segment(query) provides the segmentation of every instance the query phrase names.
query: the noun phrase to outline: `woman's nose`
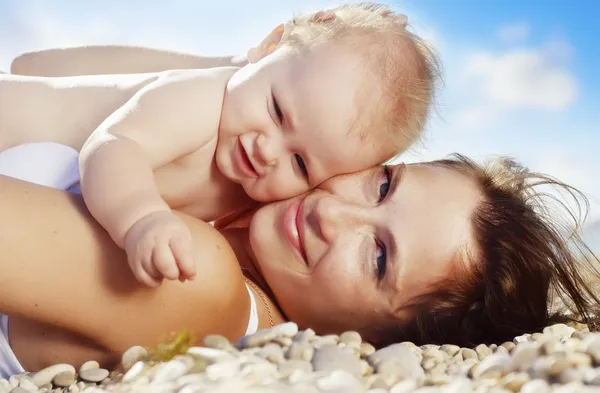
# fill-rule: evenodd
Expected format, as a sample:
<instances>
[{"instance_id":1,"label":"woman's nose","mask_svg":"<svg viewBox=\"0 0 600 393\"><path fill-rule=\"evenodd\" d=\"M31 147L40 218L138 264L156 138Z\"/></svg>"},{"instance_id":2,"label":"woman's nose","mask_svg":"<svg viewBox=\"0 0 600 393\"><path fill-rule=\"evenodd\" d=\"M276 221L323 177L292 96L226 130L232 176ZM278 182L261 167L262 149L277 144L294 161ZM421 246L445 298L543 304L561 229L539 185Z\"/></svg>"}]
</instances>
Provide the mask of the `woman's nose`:
<instances>
[{"instance_id":1,"label":"woman's nose","mask_svg":"<svg viewBox=\"0 0 600 393\"><path fill-rule=\"evenodd\" d=\"M266 166L266 167L275 165L279 156L280 156L282 147L281 142L276 136L272 135L259 134L256 141L257 144L256 159L258 159L261 165Z\"/></svg>"},{"instance_id":2,"label":"woman's nose","mask_svg":"<svg viewBox=\"0 0 600 393\"><path fill-rule=\"evenodd\" d=\"M361 206L330 195L319 197L313 208L315 223L318 227L324 240L329 243L333 241L341 232L354 229L368 224L368 215L365 208Z\"/></svg>"}]
</instances>

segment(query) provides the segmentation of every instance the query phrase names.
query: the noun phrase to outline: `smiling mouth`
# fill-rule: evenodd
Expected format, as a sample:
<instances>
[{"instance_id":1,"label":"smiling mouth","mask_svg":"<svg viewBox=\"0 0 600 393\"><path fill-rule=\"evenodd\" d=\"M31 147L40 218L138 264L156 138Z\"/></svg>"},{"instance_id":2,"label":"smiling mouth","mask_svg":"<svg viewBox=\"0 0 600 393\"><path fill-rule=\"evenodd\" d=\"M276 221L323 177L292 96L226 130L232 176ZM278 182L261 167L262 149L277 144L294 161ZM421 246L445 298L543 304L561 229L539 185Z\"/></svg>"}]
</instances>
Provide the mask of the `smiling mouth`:
<instances>
[{"instance_id":1,"label":"smiling mouth","mask_svg":"<svg viewBox=\"0 0 600 393\"><path fill-rule=\"evenodd\" d=\"M285 209L283 216L283 220L284 232L288 240L296 250L307 266L308 266L308 262L306 254L305 245L303 239L303 221L302 210L304 199L294 202Z\"/></svg>"},{"instance_id":2,"label":"smiling mouth","mask_svg":"<svg viewBox=\"0 0 600 393\"><path fill-rule=\"evenodd\" d=\"M246 151L243 146L240 140L238 138L238 155L237 153L238 159L238 163L240 168L245 175L252 178L257 178L258 175L251 162Z\"/></svg>"}]
</instances>

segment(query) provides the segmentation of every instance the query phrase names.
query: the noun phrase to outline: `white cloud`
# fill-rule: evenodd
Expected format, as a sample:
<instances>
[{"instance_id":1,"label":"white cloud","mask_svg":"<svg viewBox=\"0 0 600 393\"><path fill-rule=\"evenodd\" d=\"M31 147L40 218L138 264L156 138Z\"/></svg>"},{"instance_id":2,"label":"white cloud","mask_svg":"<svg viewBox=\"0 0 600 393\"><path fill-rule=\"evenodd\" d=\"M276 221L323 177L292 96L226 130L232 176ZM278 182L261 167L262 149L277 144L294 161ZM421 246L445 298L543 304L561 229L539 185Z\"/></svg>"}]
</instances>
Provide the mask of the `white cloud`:
<instances>
[{"instance_id":1,"label":"white cloud","mask_svg":"<svg viewBox=\"0 0 600 393\"><path fill-rule=\"evenodd\" d=\"M452 78L455 110L449 115L455 130L464 131L483 130L491 124L519 111L528 110L562 111L568 109L578 97L579 83L569 67L571 48L562 41L549 41L539 46L526 48L514 46L502 51L482 50L468 53L459 62L452 75L448 75L448 80Z\"/></svg>"},{"instance_id":2,"label":"white cloud","mask_svg":"<svg viewBox=\"0 0 600 393\"><path fill-rule=\"evenodd\" d=\"M516 42L520 42L524 40L529 36L530 32L530 26L523 22L503 26L497 33L497 37L502 41L512 43Z\"/></svg>"},{"instance_id":3,"label":"white cloud","mask_svg":"<svg viewBox=\"0 0 600 393\"><path fill-rule=\"evenodd\" d=\"M466 60L464 66L464 76L466 80L479 90L485 100L509 109L514 108L524 108L563 109L569 106L576 98L578 86L575 77L564 65L553 63L544 50L536 49L513 49L504 53L496 54L486 51L475 53Z\"/></svg>"}]
</instances>

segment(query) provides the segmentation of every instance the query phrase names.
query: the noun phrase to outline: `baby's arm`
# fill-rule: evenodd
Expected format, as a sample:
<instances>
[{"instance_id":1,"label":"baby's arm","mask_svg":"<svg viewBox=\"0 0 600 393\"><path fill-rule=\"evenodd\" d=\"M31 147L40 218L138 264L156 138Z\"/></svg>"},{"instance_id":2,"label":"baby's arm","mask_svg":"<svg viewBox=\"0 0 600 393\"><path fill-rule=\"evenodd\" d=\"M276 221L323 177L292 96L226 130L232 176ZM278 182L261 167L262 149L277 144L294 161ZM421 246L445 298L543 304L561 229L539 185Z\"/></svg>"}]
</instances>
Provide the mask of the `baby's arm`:
<instances>
[{"instance_id":1,"label":"baby's arm","mask_svg":"<svg viewBox=\"0 0 600 393\"><path fill-rule=\"evenodd\" d=\"M106 119L90 137L82 149L80 157L81 183L83 196L90 212L112 237L116 244L127 251L129 262L137 278L148 285L158 285L162 276L170 279L194 277L194 264L188 231L163 200L155 183L153 170L199 149L217 136L223 97L226 84L234 70L227 68L208 71L170 71L162 74L158 79L141 90L128 102Z\"/></svg>"},{"instance_id":2,"label":"baby's arm","mask_svg":"<svg viewBox=\"0 0 600 393\"><path fill-rule=\"evenodd\" d=\"M71 76L105 74L120 74L160 72L175 69L201 69L232 66L242 67L248 62L244 56L201 56L185 53L151 48L132 46L117 46L111 45L99 46L87 46L49 49L24 53L15 58L11 65L11 73L15 74L35 76Z\"/></svg>"}]
</instances>

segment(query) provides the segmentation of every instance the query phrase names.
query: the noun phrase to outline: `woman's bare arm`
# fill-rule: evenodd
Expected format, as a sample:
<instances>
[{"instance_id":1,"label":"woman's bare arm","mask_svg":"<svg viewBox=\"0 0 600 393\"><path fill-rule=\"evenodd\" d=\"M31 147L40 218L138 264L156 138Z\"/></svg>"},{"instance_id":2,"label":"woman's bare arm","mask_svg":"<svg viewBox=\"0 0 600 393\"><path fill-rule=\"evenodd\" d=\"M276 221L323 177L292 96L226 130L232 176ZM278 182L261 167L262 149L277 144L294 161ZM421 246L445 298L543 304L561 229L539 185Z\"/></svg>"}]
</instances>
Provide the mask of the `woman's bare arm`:
<instances>
[{"instance_id":1,"label":"woman's bare arm","mask_svg":"<svg viewBox=\"0 0 600 393\"><path fill-rule=\"evenodd\" d=\"M50 49L24 53L15 58L11 65L11 73L23 75L55 77L104 74L121 74L159 72L174 69L200 69L230 66L242 67L248 62L244 56L202 56L166 50L145 47L108 45L104 45L75 47Z\"/></svg>"},{"instance_id":2,"label":"woman's bare arm","mask_svg":"<svg viewBox=\"0 0 600 393\"><path fill-rule=\"evenodd\" d=\"M220 333L234 340L244 333L249 311L249 301L237 260L227 241L210 225L189 216L180 215L190 229L199 252L197 280L184 283L166 282L157 289L146 288L137 282L129 269L124 252L115 245L106 233L90 216L80 198L65 192L36 185L7 177L0 176L0 293L0 312L34 320L85 336L113 351L121 351L132 345L151 345L166 334L186 328L191 329L199 337L212 333Z\"/></svg>"}]
</instances>

